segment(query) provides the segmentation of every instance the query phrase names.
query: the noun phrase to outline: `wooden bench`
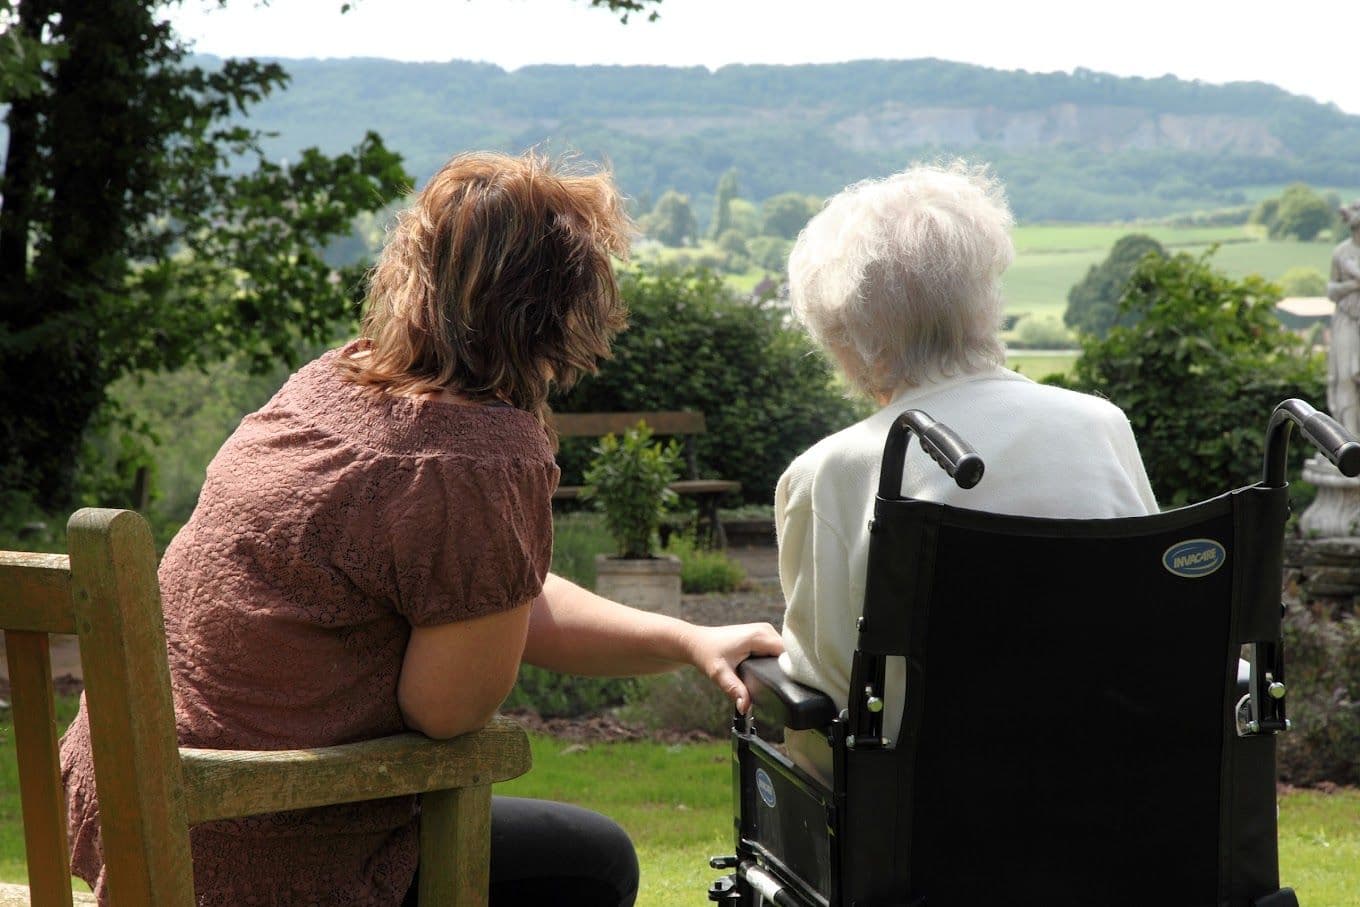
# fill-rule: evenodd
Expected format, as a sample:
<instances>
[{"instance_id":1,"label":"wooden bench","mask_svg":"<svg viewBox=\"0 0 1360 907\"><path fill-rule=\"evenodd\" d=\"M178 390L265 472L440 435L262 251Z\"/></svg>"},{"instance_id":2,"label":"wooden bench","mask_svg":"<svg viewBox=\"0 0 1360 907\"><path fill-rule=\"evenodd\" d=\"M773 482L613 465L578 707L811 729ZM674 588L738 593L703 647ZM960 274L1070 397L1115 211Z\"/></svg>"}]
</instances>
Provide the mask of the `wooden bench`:
<instances>
[{"instance_id":1,"label":"wooden bench","mask_svg":"<svg viewBox=\"0 0 1360 907\"><path fill-rule=\"evenodd\" d=\"M485 905L488 898L491 784L527 772L531 759L526 735L516 723L500 717L483 730L442 742L412 733L331 747L269 752L192 749L178 747L153 543L147 524L133 511L89 510L77 511L68 524L69 555L0 552L0 628L4 629L18 763L29 886L0 888L0 904L73 905L64 795L60 779L48 635L75 634L79 639L100 810L101 839L112 903L142 907L191 907L195 902L188 830L192 823L409 794L421 793L419 900L420 905Z\"/></svg>"},{"instance_id":2,"label":"wooden bench","mask_svg":"<svg viewBox=\"0 0 1360 907\"><path fill-rule=\"evenodd\" d=\"M726 543L725 533L718 515L718 504L725 495L740 493L741 485L735 481L699 478L694 441L695 435L707 433L704 413L691 411L658 411L652 412L580 413L554 413L551 418L558 437L600 437L610 434L620 435L644 421L655 435L682 438L689 477L670 483L669 488L677 494L695 499L699 513L700 532L716 547L724 547ZM580 496L584 486L569 485L558 487L553 496L554 501L573 500Z\"/></svg>"}]
</instances>

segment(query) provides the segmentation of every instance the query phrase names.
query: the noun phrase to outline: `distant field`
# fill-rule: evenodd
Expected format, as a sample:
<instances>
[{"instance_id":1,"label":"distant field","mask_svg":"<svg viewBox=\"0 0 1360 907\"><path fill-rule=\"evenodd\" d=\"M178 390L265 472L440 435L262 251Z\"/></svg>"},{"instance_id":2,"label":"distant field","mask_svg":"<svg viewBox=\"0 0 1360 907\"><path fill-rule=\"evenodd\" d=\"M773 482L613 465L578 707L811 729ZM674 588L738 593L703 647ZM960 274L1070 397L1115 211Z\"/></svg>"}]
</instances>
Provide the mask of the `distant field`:
<instances>
[{"instance_id":1,"label":"distant field","mask_svg":"<svg viewBox=\"0 0 1360 907\"><path fill-rule=\"evenodd\" d=\"M1174 252L1201 253L1215 243L1220 246L1214 260L1218 266L1238 278L1254 272L1275 280L1292 267L1305 266L1326 274L1334 242L1271 241L1260 238L1255 228L1242 226L1212 227L1174 227L1132 224L1019 225L1013 233L1017 254L1014 263L1002 278L1007 313L1061 316L1069 289L1084 276L1089 268L1103 260L1119 237L1136 232L1149 234ZM743 273L723 275L735 291L748 295L770 272L754 267ZM703 253L720 254L710 243L699 249L649 248L646 257L670 262L680 256L693 258Z\"/></svg>"},{"instance_id":2,"label":"distant field","mask_svg":"<svg viewBox=\"0 0 1360 907\"><path fill-rule=\"evenodd\" d=\"M1038 351L1034 352L1010 350L1007 356L1007 367L1037 381L1051 374L1070 374L1075 363L1077 352L1050 352Z\"/></svg>"},{"instance_id":3,"label":"distant field","mask_svg":"<svg viewBox=\"0 0 1360 907\"><path fill-rule=\"evenodd\" d=\"M1329 266L1333 242L1274 241L1257 239L1245 227L1192 228L1152 227L1137 225L1039 225L1018 227L1015 232L1017 258L1002 280L1008 314L1062 315L1068 291L1092 266L1103 260L1119 237L1134 232L1147 233L1175 252L1201 253L1214 243L1220 244L1214 260L1217 266L1238 277L1253 273L1275 280L1292 267L1307 266L1325 274Z\"/></svg>"}]
</instances>

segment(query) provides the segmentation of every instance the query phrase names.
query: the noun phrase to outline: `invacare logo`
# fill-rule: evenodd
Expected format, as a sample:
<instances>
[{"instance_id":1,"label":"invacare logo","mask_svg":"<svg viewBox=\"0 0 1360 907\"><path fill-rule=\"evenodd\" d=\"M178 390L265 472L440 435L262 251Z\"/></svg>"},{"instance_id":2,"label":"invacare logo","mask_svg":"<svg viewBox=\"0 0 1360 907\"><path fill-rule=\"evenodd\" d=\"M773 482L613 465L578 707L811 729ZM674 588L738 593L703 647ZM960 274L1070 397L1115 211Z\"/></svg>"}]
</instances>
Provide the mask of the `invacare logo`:
<instances>
[{"instance_id":1,"label":"invacare logo","mask_svg":"<svg viewBox=\"0 0 1360 907\"><path fill-rule=\"evenodd\" d=\"M1182 541L1168 548L1163 556L1163 564L1168 571L1178 576L1189 578L1197 578L1207 576L1217 571L1226 562L1226 549L1219 543L1211 539L1200 538Z\"/></svg>"}]
</instances>

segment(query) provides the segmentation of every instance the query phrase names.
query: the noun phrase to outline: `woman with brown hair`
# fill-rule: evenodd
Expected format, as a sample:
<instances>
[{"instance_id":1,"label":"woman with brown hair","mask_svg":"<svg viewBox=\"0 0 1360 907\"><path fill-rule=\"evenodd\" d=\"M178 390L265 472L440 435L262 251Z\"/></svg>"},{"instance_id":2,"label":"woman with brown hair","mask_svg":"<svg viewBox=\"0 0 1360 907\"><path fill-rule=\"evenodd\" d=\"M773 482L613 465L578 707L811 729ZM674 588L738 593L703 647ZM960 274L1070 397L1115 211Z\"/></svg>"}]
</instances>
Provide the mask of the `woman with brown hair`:
<instances>
[{"instance_id":1,"label":"woman with brown hair","mask_svg":"<svg viewBox=\"0 0 1360 907\"><path fill-rule=\"evenodd\" d=\"M576 674L625 675L695 665L744 709L747 694L732 669L744 656L780 652L779 636L767 624L706 628L612 603L548 572L552 543L551 495L558 479L546 404L548 392L595 370L625 318L609 256L626 253L629 224L608 176L563 174L539 157L481 154L456 157L431 179L400 219L374 272L362 339L320 357L296 373L267 405L244 420L211 463L195 512L165 552L160 576L180 739L187 746L266 750L339 744L413 729L447 738L485 725L513 685L521 661ZM416 799L402 798L204 824L191 831L199 904L403 904L417 868ZM637 861L625 833L604 817L559 804L496 798L492 819L492 904L632 904L637 888ZM102 898L104 885L88 728L83 707L62 744L74 869Z\"/></svg>"}]
</instances>

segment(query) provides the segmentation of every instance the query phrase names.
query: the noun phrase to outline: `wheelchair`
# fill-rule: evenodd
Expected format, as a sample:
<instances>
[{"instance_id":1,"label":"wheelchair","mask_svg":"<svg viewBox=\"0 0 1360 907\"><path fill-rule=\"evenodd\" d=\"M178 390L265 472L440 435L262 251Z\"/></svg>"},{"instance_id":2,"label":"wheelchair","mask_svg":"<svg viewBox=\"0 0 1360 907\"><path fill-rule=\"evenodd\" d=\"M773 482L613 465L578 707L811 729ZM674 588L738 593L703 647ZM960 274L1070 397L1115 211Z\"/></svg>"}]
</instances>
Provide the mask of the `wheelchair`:
<instances>
[{"instance_id":1,"label":"wheelchair","mask_svg":"<svg viewBox=\"0 0 1360 907\"><path fill-rule=\"evenodd\" d=\"M1333 420L1300 400L1286 400L1270 416L1263 481L1188 507L1132 519L1066 520L999 515L900 497L903 462L911 436L965 489L977 483L984 469L980 455L950 430L918 410L900 415L886 441L871 533L866 588L847 708L783 675L775 658L749 659L739 669L755 705L733 725L734 855L710 859L712 868L733 870L709 886L709 900L732 907L769 903L786 907L1151 907L1297 907L1296 894L1278 883L1275 735L1288 728L1281 622L1282 546L1289 508L1285 472L1291 428L1298 427L1346 476L1360 474L1360 444ZM833 784L824 784L797 765L776 745L784 728L823 732L831 749ZM899 741L883 739L885 663L905 657L907 680Z\"/></svg>"}]
</instances>

